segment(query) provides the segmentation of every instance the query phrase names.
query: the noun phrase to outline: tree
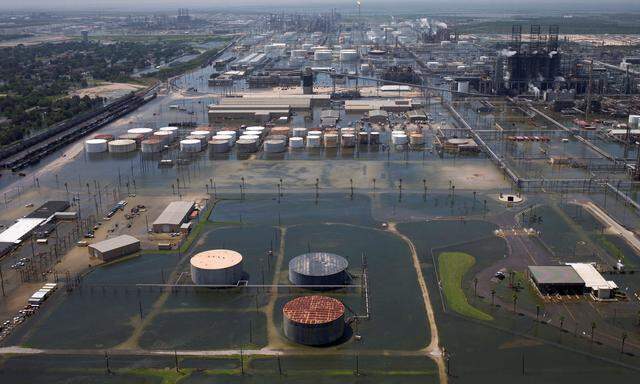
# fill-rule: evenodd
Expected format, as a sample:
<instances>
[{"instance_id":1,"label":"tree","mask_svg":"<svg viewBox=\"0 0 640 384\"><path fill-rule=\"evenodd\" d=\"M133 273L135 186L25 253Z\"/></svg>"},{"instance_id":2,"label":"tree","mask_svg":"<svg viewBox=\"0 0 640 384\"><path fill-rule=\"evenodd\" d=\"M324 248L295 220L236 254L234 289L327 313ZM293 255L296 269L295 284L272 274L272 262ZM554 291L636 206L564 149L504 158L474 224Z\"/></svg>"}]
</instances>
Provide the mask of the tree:
<instances>
[{"instance_id":1,"label":"tree","mask_svg":"<svg viewBox=\"0 0 640 384\"><path fill-rule=\"evenodd\" d=\"M516 308L518 297L517 293L513 293L512 299L513 301L513 309L514 313L516 312Z\"/></svg>"},{"instance_id":2,"label":"tree","mask_svg":"<svg viewBox=\"0 0 640 384\"><path fill-rule=\"evenodd\" d=\"M496 305L495 304L495 297L496 291L495 289L491 289L491 292L492 306Z\"/></svg>"}]
</instances>

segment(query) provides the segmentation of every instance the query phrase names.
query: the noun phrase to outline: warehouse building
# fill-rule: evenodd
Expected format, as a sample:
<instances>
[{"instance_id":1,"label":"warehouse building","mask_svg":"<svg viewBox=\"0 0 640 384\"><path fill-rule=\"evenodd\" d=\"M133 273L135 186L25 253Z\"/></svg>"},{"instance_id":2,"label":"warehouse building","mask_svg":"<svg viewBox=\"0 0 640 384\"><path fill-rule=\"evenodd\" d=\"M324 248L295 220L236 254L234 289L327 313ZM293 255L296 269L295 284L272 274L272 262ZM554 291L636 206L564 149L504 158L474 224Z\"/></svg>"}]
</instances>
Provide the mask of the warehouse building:
<instances>
[{"instance_id":1,"label":"warehouse building","mask_svg":"<svg viewBox=\"0 0 640 384\"><path fill-rule=\"evenodd\" d=\"M57 213L66 211L70 206L69 202L65 201L48 201L25 217L30 218L38 218L47 219L53 216Z\"/></svg>"},{"instance_id":2,"label":"warehouse building","mask_svg":"<svg viewBox=\"0 0 640 384\"><path fill-rule=\"evenodd\" d=\"M110 261L115 260L139 251L140 249L140 241L134 237L127 235L123 235L105 240L88 246L89 254L104 261Z\"/></svg>"},{"instance_id":3,"label":"warehouse building","mask_svg":"<svg viewBox=\"0 0 640 384\"><path fill-rule=\"evenodd\" d=\"M583 280L571 266L528 266L528 274L531 280L542 294L547 294L551 295L560 294L576 294L580 295L584 293L585 284Z\"/></svg>"},{"instance_id":4,"label":"warehouse building","mask_svg":"<svg viewBox=\"0 0 640 384\"><path fill-rule=\"evenodd\" d=\"M195 202L191 201L178 201L174 202L171 202L154 222L152 226L155 233L174 233L179 232L181 226L188 218L195 207Z\"/></svg>"},{"instance_id":5,"label":"warehouse building","mask_svg":"<svg viewBox=\"0 0 640 384\"><path fill-rule=\"evenodd\" d=\"M612 281L607 281L595 267L593 263L567 263L566 265L556 266L529 266L527 270L528 276L541 293L545 295L587 294L591 294L594 299L601 300L608 300L615 297L615 292L618 288L617 284Z\"/></svg>"}]
</instances>

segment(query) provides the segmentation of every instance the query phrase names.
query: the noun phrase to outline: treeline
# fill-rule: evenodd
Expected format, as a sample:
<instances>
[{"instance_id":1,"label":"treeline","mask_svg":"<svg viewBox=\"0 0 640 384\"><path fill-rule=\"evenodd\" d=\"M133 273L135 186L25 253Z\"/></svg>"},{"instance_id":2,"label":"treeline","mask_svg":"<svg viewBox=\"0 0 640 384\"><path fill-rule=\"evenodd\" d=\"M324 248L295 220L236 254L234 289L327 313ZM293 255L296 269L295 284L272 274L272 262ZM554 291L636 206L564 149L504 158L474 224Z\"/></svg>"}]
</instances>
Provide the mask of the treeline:
<instances>
[{"instance_id":1,"label":"treeline","mask_svg":"<svg viewBox=\"0 0 640 384\"><path fill-rule=\"evenodd\" d=\"M93 80L116 82L131 82L131 75L135 69L147 67L172 60L183 55L197 53L188 43L155 41L147 43L123 42L108 44L76 42L54 43L31 46L19 46L0 49L0 118L9 119L0 128L0 145L4 145L20 139L30 132L56 123L101 105L104 100L96 98L68 96L72 90L89 86Z\"/></svg>"}]
</instances>

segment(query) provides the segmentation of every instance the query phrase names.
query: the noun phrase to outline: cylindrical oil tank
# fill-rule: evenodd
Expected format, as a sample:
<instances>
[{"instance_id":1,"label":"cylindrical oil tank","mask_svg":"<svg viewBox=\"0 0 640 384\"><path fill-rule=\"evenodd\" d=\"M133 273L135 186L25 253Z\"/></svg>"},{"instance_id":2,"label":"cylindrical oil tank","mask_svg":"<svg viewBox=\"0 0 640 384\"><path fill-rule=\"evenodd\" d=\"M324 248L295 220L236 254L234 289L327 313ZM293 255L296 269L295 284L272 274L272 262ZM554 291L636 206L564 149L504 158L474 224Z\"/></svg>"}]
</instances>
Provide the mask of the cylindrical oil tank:
<instances>
[{"instance_id":1,"label":"cylindrical oil tank","mask_svg":"<svg viewBox=\"0 0 640 384\"><path fill-rule=\"evenodd\" d=\"M124 139L120 139L118 140L113 140L108 143L108 148L109 152L116 153L124 153L131 152L135 151L137 146L136 141L132 140Z\"/></svg>"},{"instance_id":2,"label":"cylindrical oil tank","mask_svg":"<svg viewBox=\"0 0 640 384\"><path fill-rule=\"evenodd\" d=\"M107 151L108 147L108 141L104 139L90 139L85 141L85 149L87 153L99 153Z\"/></svg>"},{"instance_id":3,"label":"cylindrical oil tank","mask_svg":"<svg viewBox=\"0 0 640 384\"><path fill-rule=\"evenodd\" d=\"M629 115L628 120L628 124L631 129L639 129L640 127L640 115Z\"/></svg>"},{"instance_id":4,"label":"cylindrical oil tank","mask_svg":"<svg viewBox=\"0 0 640 384\"><path fill-rule=\"evenodd\" d=\"M277 153L282 152L285 150L286 144L285 140L271 139L269 139L264 142L264 152L269 153Z\"/></svg>"},{"instance_id":5,"label":"cylindrical oil tank","mask_svg":"<svg viewBox=\"0 0 640 384\"><path fill-rule=\"evenodd\" d=\"M400 133L392 135L392 144L397 145L404 145L408 143L408 138L406 134L402 133Z\"/></svg>"},{"instance_id":6,"label":"cylindrical oil tank","mask_svg":"<svg viewBox=\"0 0 640 384\"><path fill-rule=\"evenodd\" d=\"M318 346L330 344L341 338L344 334L345 324L345 307L339 300L325 296L314 295L299 297L286 303L283 308L283 330L286 337L292 341L303 345Z\"/></svg>"},{"instance_id":7,"label":"cylindrical oil tank","mask_svg":"<svg viewBox=\"0 0 640 384\"><path fill-rule=\"evenodd\" d=\"M369 136L368 132L359 132L358 135L358 140L360 144L367 144L369 140Z\"/></svg>"},{"instance_id":8,"label":"cylindrical oil tank","mask_svg":"<svg viewBox=\"0 0 640 384\"><path fill-rule=\"evenodd\" d=\"M151 136L153 132L153 129L149 128L132 128L127 131L128 134L134 134L141 135L145 138L147 138Z\"/></svg>"},{"instance_id":9,"label":"cylindrical oil tank","mask_svg":"<svg viewBox=\"0 0 640 384\"><path fill-rule=\"evenodd\" d=\"M186 140L199 140L201 144L201 149L202 149L206 148L208 141L204 136L190 135L185 137Z\"/></svg>"},{"instance_id":10,"label":"cylindrical oil tank","mask_svg":"<svg viewBox=\"0 0 640 384\"><path fill-rule=\"evenodd\" d=\"M380 143L380 133L378 132L370 132L369 139L369 144L376 145Z\"/></svg>"},{"instance_id":11,"label":"cylindrical oil tank","mask_svg":"<svg viewBox=\"0 0 640 384\"><path fill-rule=\"evenodd\" d=\"M424 143L424 138L423 134L419 133L413 133L409 135L410 144L413 145L423 145Z\"/></svg>"},{"instance_id":12,"label":"cylindrical oil tank","mask_svg":"<svg viewBox=\"0 0 640 384\"><path fill-rule=\"evenodd\" d=\"M314 60L317 61L331 61L333 57L333 52L330 50L316 50L314 53Z\"/></svg>"},{"instance_id":13,"label":"cylindrical oil tank","mask_svg":"<svg viewBox=\"0 0 640 384\"><path fill-rule=\"evenodd\" d=\"M307 133L307 129L305 128L293 128L293 136L296 137L306 137Z\"/></svg>"},{"instance_id":14,"label":"cylindrical oil tank","mask_svg":"<svg viewBox=\"0 0 640 384\"><path fill-rule=\"evenodd\" d=\"M304 148L304 139L301 137L293 137L289 140L289 144L290 148L295 149Z\"/></svg>"},{"instance_id":15,"label":"cylindrical oil tank","mask_svg":"<svg viewBox=\"0 0 640 384\"><path fill-rule=\"evenodd\" d=\"M147 139L142 141L141 146L141 151L144 153L157 153L162 151L163 145L161 141L159 139L151 138L152 139Z\"/></svg>"},{"instance_id":16,"label":"cylindrical oil tank","mask_svg":"<svg viewBox=\"0 0 640 384\"><path fill-rule=\"evenodd\" d=\"M324 135L324 146L327 148L333 148L337 147L338 143L338 135L334 133L328 133Z\"/></svg>"},{"instance_id":17,"label":"cylindrical oil tank","mask_svg":"<svg viewBox=\"0 0 640 384\"><path fill-rule=\"evenodd\" d=\"M145 136L141 134L132 134L128 133L126 134L121 135L117 138L120 140L133 140L136 144L137 147L139 147L141 143L145 138Z\"/></svg>"},{"instance_id":18,"label":"cylindrical oil tank","mask_svg":"<svg viewBox=\"0 0 640 384\"><path fill-rule=\"evenodd\" d=\"M217 135L228 135L233 136L235 142L235 139L237 139L237 132L233 130L223 130L217 132Z\"/></svg>"},{"instance_id":19,"label":"cylindrical oil tank","mask_svg":"<svg viewBox=\"0 0 640 384\"><path fill-rule=\"evenodd\" d=\"M308 135L306 139L307 139L306 146L308 148L317 148L321 147L321 137L316 135Z\"/></svg>"},{"instance_id":20,"label":"cylindrical oil tank","mask_svg":"<svg viewBox=\"0 0 640 384\"><path fill-rule=\"evenodd\" d=\"M307 43L303 43L305 44L301 44L303 45L301 46L303 50L307 51L307 52L311 50L313 46L313 44Z\"/></svg>"},{"instance_id":21,"label":"cylindrical oil tank","mask_svg":"<svg viewBox=\"0 0 640 384\"><path fill-rule=\"evenodd\" d=\"M190 136L194 136L201 137L204 141L208 141L211 138L212 134L210 131L200 130L195 130L197 131L192 131L190 134Z\"/></svg>"},{"instance_id":22,"label":"cylindrical oil tank","mask_svg":"<svg viewBox=\"0 0 640 384\"><path fill-rule=\"evenodd\" d=\"M278 134L276 135L270 135L266 138L269 140L281 140L285 141L285 144L288 140L288 137L284 135L280 135Z\"/></svg>"},{"instance_id":23,"label":"cylindrical oil tank","mask_svg":"<svg viewBox=\"0 0 640 384\"><path fill-rule=\"evenodd\" d=\"M310 130L307 135L310 136L322 136L323 132L319 130Z\"/></svg>"},{"instance_id":24,"label":"cylindrical oil tank","mask_svg":"<svg viewBox=\"0 0 640 384\"><path fill-rule=\"evenodd\" d=\"M239 139L251 140L260 141L260 137L259 135L251 134L244 134L240 136Z\"/></svg>"},{"instance_id":25,"label":"cylindrical oil tank","mask_svg":"<svg viewBox=\"0 0 640 384\"><path fill-rule=\"evenodd\" d=\"M243 276L243 271L242 266L243 258L241 254L233 250L221 249L215 249L201 252L193 256L190 260L192 281L197 285L237 285Z\"/></svg>"},{"instance_id":26,"label":"cylindrical oil tank","mask_svg":"<svg viewBox=\"0 0 640 384\"><path fill-rule=\"evenodd\" d=\"M103 139L109 141L114 140L114 135L108 134L98 134L94 136L94 139Z\"/></svg>"},{"instance_id":27,"label":"cylindrical oil tank","mask_svg":"<svg viewBox=\"0 0 640 384\"><path fill-rule=\"evenodd\" d=\"M341 136L341 146L346 148L350 148L355 146L355 135L351 133L343 133Z\"/></svg>"},{"instance_id":28,"label":"cylindrical oil tank","mask_svg":"<svg viewBox=\"0 0 640 384\"><path fill-rule=\"evenodd\" d=\"M257 141L256 140L244 139L240 139L235 143L237 144L238 152L243 153L253 153L257 151L258 147Z\"/></svg>"},{"instance_id":29,"label":"cylindrical oil tank","mask_svg":"<svg viewBox=\"0 0 640 384\"><path fill-rule=\"evenodd\" d=\"M223 139L228 141L230 146L233 146L236 140L235 137L235 135L223 134L218 133L217 135L212 138L215 139Z\"/></svg>"},{"instance_id":30,"label":"cylindrical oil tank","mask_svg":"<svg viewBox=\"0 0 640 384\"><path fill-rule=\"evenodd\" d=\"M270 131L270 136L278 135L282 135L283 136L288 137L290 133L290 129L289 127L277 126L278 127L273 127Z\"/></svg>"},{"instance_id":31,"label":"cylindrical oil tank","mask_svg":"<svg viewBox=\"0 0 640 384\"><path fill-rule=\"evenodd\" d=\"M209 147L211 152L214 153L224 153L228 152L230 148L229 141L226 139L214 139L216 138L209 140Z\"/></svg>"},{"instance_id":32,"label":"cylindrical oil tank","mask_svg":"<svg viewBox=\"0 0 640 384\"><path fill-rule=\"evenodd\" d=\"M177 139L179 131L179 129L178 127L174 127L169 126L165 127L162 127L157 130L160 132L170 132L172 135L172 141Z\"/></svg>"},{"instance_id":33,"label":"cylindrical oil tank","mask_svg":"<svg viewBox=\"0 0 640 384\"><path fill-rule=\"evenodd\" d=\"M156 131L158 132L154 132L152 137L159 140L160 141L162 145L167 145L173 141L174 137L174 133L173 133L169 131Z\"/></svg>"},{"instance_id":34,"label":"cylindrical oil tank","mask_svg":"<svg viewBox=\"0 0 640 384\"><path fill-rule=\"evenodd\" d=\"M244 132L246 134L250 134L257 135L262 137L265 134L266 128L262 126L249 126L251 127L247 127Z\"/></svg>"},{"instance_id":35,"label":"cylindrical oil tank","mask_svg":"<svg viewBox=\"0 0 640 384\"><path fill-rule=\"evenodd\" d=\"M289 279L294 285L315 286L310 289L327 289L331 286L347 285L350 281L350 277L347 272L348 262L344 257L332 253L322 252L312 252L297 256L289 262Z\"/></svg>"},{"instance_id":36,"label":"cylindrical oil tank","mask_svg":"<svg viewBox=\"0 0 640 384\"><path fill-rule=\"evenodd\" d=\"M184 152L193 153L201 151L202 147L202 143L200 140L196 139L185 139L180 141L180 150Z\"/></svg>"}]
</instances>

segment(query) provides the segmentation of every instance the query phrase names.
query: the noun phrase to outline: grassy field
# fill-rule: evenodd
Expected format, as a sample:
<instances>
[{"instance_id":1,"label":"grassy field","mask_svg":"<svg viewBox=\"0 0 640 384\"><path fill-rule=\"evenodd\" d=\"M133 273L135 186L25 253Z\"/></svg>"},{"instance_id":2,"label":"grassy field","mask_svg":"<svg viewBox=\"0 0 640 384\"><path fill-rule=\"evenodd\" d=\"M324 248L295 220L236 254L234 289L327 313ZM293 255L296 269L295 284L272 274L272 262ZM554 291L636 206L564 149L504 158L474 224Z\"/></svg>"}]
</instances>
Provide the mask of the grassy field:
<instances>
[{"instance_id":1,"label":"grassy field","mask_svg":"<svg viewBox=\"0 0 640 384\"><path fill-rule=\"evenodd\" d=\"M475 258L469 254L458 252L443 252L438 256L439 273L447 303L450 309L460 314L477 319L487 321L494 320L491 316L469 304L462 286L463 278L466 273L475 263Z\"/></svg>"}]
</instances>

